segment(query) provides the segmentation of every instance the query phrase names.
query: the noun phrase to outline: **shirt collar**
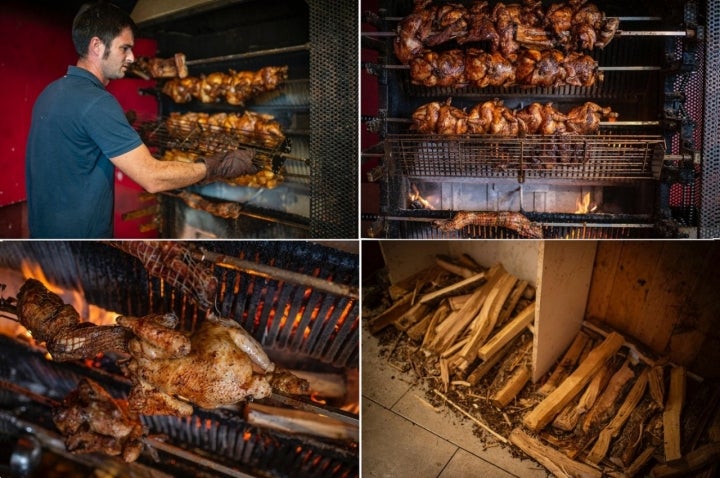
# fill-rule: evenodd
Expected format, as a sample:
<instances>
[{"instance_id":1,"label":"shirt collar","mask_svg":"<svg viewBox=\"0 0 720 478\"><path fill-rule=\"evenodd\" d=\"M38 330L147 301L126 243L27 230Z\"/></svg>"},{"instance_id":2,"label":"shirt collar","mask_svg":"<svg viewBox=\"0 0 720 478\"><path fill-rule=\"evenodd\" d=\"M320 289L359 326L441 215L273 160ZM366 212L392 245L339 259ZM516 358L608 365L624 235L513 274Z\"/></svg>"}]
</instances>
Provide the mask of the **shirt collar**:
<instances>
[{"instance_id":1,"label":"shirt collar","mask_svg":"<svg viewBox=\"0 0 720 478\"><path fill-rule=\"evenodd\" d=\"M83 68L78 67L73 65L68 65L67 76L75 76L83 78L90 80L95 84L100 87L104 89L104 87L100 80L93 74L89 71Z\"/></svg>"}]
</instances>

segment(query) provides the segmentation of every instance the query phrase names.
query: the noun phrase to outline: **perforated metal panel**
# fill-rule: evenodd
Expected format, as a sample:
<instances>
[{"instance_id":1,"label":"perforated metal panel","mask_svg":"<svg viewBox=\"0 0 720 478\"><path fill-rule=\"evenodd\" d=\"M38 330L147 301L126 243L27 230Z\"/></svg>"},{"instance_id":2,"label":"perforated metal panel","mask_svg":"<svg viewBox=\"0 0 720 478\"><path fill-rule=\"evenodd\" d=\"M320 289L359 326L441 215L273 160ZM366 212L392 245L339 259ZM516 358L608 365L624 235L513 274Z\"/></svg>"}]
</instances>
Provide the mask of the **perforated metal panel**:
<instances>
[{"instance_id":1,"label":"perforated metal panel","mask_svg":"<svg viewBox=\"0 0 720 478\"><path fill-rule=\"evenodd\" d=\"M358 78L357 66L358 50L358 10L356 2L338 2L330 0L308 0L310 11L310 87L311 97L310 114L311 136L310 142L311 178L311 194L310 207L312 236L318 238L358 238L358 142L357 138Z\"/></svg>"},{"instance_id":2,"label":"perforated metal panel","mask_svg":"<svg viewBox=\"0 0 720 478\"><path fill-rule=\"evenodd\" d=\"M704 119L703 144L702 149L703 153L701 207L699 234L701 238L720 238L720 2L709 0L707 4L706 27Z\"/></svg>"}]
</instances>

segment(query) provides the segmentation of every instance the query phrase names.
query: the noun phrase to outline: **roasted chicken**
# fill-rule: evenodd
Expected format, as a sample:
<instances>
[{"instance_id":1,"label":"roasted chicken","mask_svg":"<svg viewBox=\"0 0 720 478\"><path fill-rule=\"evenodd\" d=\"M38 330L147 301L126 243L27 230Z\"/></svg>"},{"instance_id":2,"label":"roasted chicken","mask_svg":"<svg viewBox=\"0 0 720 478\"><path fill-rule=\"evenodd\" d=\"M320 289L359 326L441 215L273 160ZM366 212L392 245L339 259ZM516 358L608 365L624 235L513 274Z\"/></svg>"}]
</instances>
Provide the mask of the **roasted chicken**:
<instances>
[{"instance_id":1,"label":"roasted chicken","mask_svg":"<svg viewBox=\"0 0 720 478\"><path fill-rule=\"evenodd\" d=\"M156 78L184 78L188 76L188 71L186 63L186 56L182 53L177 53L171 58L166 59L145 57L139 57L129 66L129 71L137 76L145 79Z\"/></svg>"},{"instance_id":2,"label":"roasted chicken","mask_svg":"<svg viewBox=\"0 0 720 478\"><path fill-rule=\"evenodd\" d=\"M189 77L169 80L163 86L161 91L172 98L175 103L186 103L195 98L204 103L214 103L223 100L232 105L244 105L247 101L260 95L277 89L288 78L288 66L266 66L257 71L238 71L230 70L229 73L215 72L197 77Z\"/></svg>"},{"instance_id":3,"label":"roasted chicken","mask_svg":"<svg viewBox=\"0 0 720 478\"><path fill-rule=\"evenodd\" d=\"M114 326L97 326L88 322L81 322L78 312L69 304L65 304L61 298L47 289L39 280L28 279L21 287L17 297L17 314L19 322L28 329L38 343L45 342L48 351L56 361L65 361L79 359L90 359L103 352L124 352L129 336L127 331Z\"/></svg>"},{"instance_id":4,"label":"roasted chicken","mask_svg":"<svg viewBox=\"0 0 720 478\"><path fill-rule=\"evenodd\" d=\"M125 462L133 462L138 458L144 447L142 439L145 433L138 415L130 410L125 401L113 399L99 384L87 378L82 378L77 387L66 396L61 405L52 410L53 421L63 436L67 450L73 453L88 453L99 452L113 456L120 456Z\"/></svg>"},{"instance_id":5,"label":"roasted chicken","mask_svg":"<svg viewBox=\"0 0 720 478\"><path fill-rule=\"evenodd\" d=\"M133 387L129 396L130 409L142 414L176 415L185 416L192 413L191 403L205 408L213 408L235 404L250 397L261 398L268 396L272 390L272 376L275 371L275 364L271 362L258 342L235 322L211 316L192 334L176 331L177 319L174 315L152 315L141 318L129 317L118 317L118 324L131 330L135 337L128 343L132 359L125 365L128 375L133 379ZM309 389L308 383L296 377L284 375L283 379L275 384L283 387L282 392L296 394L307 394Z\"/></svg>"},{"instance_id":6,"label":"roasted chicken","mask_svg":"<svg viewBox=\"0 0 720 478\"><path fill-rule=\"evenodd\" d=\"M184 113L172 112L164 122L170 137L182 142L185 147L192 146L194 150L203 153L210 153L227 150L229 148L237 148L240 144L273 149L280 147L286 139L281 126L271 115L246 111L242 114L234 113L217 113L213 114L192 112Z\"/></svg>"},{"instance_id":7,"label":"roasted chicken","mask_svg":"<svg viewBox=\"0 0 720 478\"><path fill-rule=\"evenodd\" d=\"M521 237L528 238L543 238L543 232L542 226L531 221L523 214L519 212L505 211L498 212L466 211L460 211L451 219L434 221L433 226L444 232L451 231L457 231L469 226L500 227L514 231Z\"/></svg>"}]
</instances>

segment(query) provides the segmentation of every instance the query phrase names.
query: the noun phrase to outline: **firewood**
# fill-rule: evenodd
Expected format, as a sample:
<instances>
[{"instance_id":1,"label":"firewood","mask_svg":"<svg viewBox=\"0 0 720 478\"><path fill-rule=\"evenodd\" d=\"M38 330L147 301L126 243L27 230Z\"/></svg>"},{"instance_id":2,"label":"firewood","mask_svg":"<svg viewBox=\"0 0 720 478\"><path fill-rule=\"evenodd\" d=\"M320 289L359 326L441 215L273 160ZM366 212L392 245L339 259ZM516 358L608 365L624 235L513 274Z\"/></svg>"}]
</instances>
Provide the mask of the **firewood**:
<instances>
[{"instance_id":1,"label":"firewood","mask_svg":"<svg viewBox=\"0 0 720 478\"><path fill-rule=\"evenodd\" d=\"M451 259L444 256L436 256L436 264L447 271L462 277L467 278L477 274L480 270L474 270L468 267L454 263Z\"/></svg>"},{"instance_id":2,"label":"firewood","mask_svg":"<svg viewBox=\"0 0 720 478\"><path fill-rule=\"evenodd\" d=\"M461 265L470 269L477 271L481 271L486 269L476 261L467 253L464 253L457 257L457 262Z\"/></svg>"},{"instance_id":3,"label":"firewood","mask_svg":"<svg viewBox=\"0 0 720 478\"><path fill-rule=\"evenodd\" d=\"M632 478L640 472L640 471L647 463L652 457L655 452L656 447L650 446L642 451L635 460L625 470L625 474L630 478Z\"/></svg>"},{"instance_id":4,"label":"firewood","mask_svg":"<svg viewBox=\"0 0 720 478\"><path fill-rule=\"evenodd\" d=\"M524 280L519 280L515 285L512 291L504 304L497 321L497 325L500 326L504 325L511 317L520 299L528 286L528 282Z\"/></svg>"},{"instance_id":5,"label":"firewood","mask_svg":"<svg viewBox=\"0 0 720 478\"><path fill-rule=\"evenodd\" d=\"M589 432L591 428L599 423L606 421L608 413L612 410L613 406L618 399L626 383L634 377L634 373L629 366L629 360L627 360L611 378L607 386L594 405L588 412L582 425L582 429L585 433Z\"/></svg>"},{"instance_id":6,"label":"firewood","mask_svg":"<svg viewBox=\"0 0 720 478\"><path fill-rule=\"evenodd\" d=\"M576 336L570 347L566 351L564 355L547 380L537 391L542 395L546 395L553 391L572 371L577 363L583 350L588 342L590 342L590 337L581 330Z\"/></svg>"},{"instance_id":7,"label":"firewood","mask_svg":"<svg viewBox=\"0 0 720 478\"><path fill-rule=\"evenodd\" d=\"M450 313L450 309L448 305L444 302L435 310L429 323L422 342L421 347L424 348L434 339L435 335L435 330L436 326L446 318Z\"/></svg>"},{"instance_id":8,"label":"firewood","mask_svg":"<svg viewBox=\"0 0 720 478\"><path fill-rule=\"evenodd\" d=\"M516 369L510 378L505 383L502 388L495 393L491 399L491 403L498 408L502 408L509 404L518 394L531 378L531 373L529 367L522 365Z\"/></svg>"},{"instance_id":9,"label":"firewood","mask_svg":"<svg viewBox=\"0 0 720 478\"><path fill-rule=\"evenodd\" d=\"M397 320L410 309L411 305L410 300L412 294L408 293L393 304L379 315L371 319L369 323L369 330L371 334L376 334Z\"/></svg>"},{"instance_id":10,"label":"firewood","mask_svg":"<svg viewBox=\"0 0 720 478\"><path fill-rule=\"evenodd\" d=\"M684 368L678 366L672 368L670 372L670 385L663 415L664 445L666 464L673 464L678 462L682 459L681 446L681 440L680 417L685 398L685 393L686 377Z\"/></svg>"},{"instance_id":11,"label":"firewood","mask_svg":"<svg viewBox=\"0 0 720 478\"><path fill-rule=\"evenodd\" d=\"M412 340L416 342L421 340L425 335L432 319L437 309L434 311L429 311L416 323L407 329L406 333Z\"/></svg>"},{"instance_id":12,"label":"firewood","mask_svg":"<svg viewBox=\"0 0 720 478\"><path fill-rule=\"evenodd\" d=\"M614 367L609 363L612 361L606 361L600 370L598 370L576 403L571 403L557 416L553 422L553 427L566 431L571 431L575 429L580 419L586 412L592 408L601 392L606 386L614 372Z\"/></svg>"},{"instance_id":13,"label":"firewood","mask_svg":"<svg viewBox=\"0 0 720 478\"><path fill-rule=\"evenodd\" d=\"M664 378L663 380L664 373L664 369L662 365L657 365L652 368L649 377L649 382L648 382L650 394L660 408L664 406Z\"/></svg>"},{"instance_id":14,"label":"firewood","mask_svg":"<svg viewBox=\"0 0 720 478\"><path fill-rule=\"evenodd\" d=\"M569 458L561 452L540 442L540 441L530 436L519 428L515 428L511 433L509 437L509 441L515 445L546 468L553 474L558 477L578 477L601 478L603 473L594 467L578 462Z\"/></svg>"},{"instance_id":15,"label":"firewood","mask_svg":"<svg viewBox=\"0 0 720 478\"><path fill-rule=\"evenodd\" d=\"M476 290L468 301L463 306L460 310L452 314L436 328L436 338L430 345L435 351L442 351L448 346L454 343L457 338L463 333L468 325L475 317L480 310L490 290L494 287L496 283L504 274L504 269L501 264L497 264L490 269L487 274L487 281Z\"/></svg>"},{"instance_id":16,"label":"firewood","mask_svg":"<svg viewBox=\"0 0 720 478\"><path fill-rule=\"evenodd\" d=\"M622 467L629 467L635 459L636 453L644 443L643 437L646 424L654 414L658 413L661 408L657 405L649 394L646 394L632 412L623 429L613 444L610 453L611 461Z\"/></svg>"},{"instance_id":17,"label":"firewood","mask_svg":"<svg viewBox=\"0 0 720 478\"><path fill-rule=\"evenodd\" d=\"M714 442L702 446L686 454L682 459L675 463L667 463L655 466L651 471L650 476L656 478L684 477L703 468L708 465L720 460L720 442ZM670 396L673 394L671 382Z\"/></svg>"},{"instance_id":18,"label":"firewood","mask_svg":"<svg viewBox=\"0 0 720 478\"><path fill-rule=\"evenodd\" d=\"M487 360L498 352L508 343L520 334L527 326L531 324L534 319L535 309L535 303L533 302L520 312L514 319L498 332L486 343L478 350L478 357L483 360Z\"/></svg>"},{"instance_id":19,"label":"firewood","mask_svg":"<svg viewBox=\"0 0 720 478\"><path fill-rule=\"evenodd\" d=\"M523 422L530 430L538 431L552 421L555 415L578 394L607 359L618 351L625 340L620 334L613 332L607 336L603 342L593 349L571 375L566 378L563 382L529 413L523 418Z\"/></svg>"},{"instance_id":20,"label":"firewood","mask_svg":"<svg viewBox=\"0 0 720 478\"><path fill-rule=\"evenodd\" d=\"M407 331L412 326L421 320L430 311L429 306L418 303L414 305L397 319L393 324L399 331Z\"/></svg>"},{"instance_id":21,"label":"firewood","mask_svg":"<svg viewBox=\"0 0 720 478\"><path fill-rule=\"evenodd\" d=\"M684 451L689 451L694 449L712 418L712 414L720 402L720 388L706 382L702 382L687 401L682 414L682 436L681 440Z\"/></svg>"},{"instance_id":22,"label":"firewood","mask_svg":"<svg viewBox=\"0 0 720 478\"><path fill-rule=\"evenodd\" d=\"M478 347L484 344L495 327L501 309L517 279L509 274L505 274L505 276L499 280L495 286L489 293L480 312L471 325L471 337L468 343L463 349L460 354L464 361L464 367L460 367L463 371L475 359Z\"/></svg>"},{"instance_id":23,"label":"firewood","mask_svg":"<svg viewBox=\"0 0 720 478\"><path fill-rule=\"evenodd\" d=\"M447 300L451 310L456 311L460 310L465 303L469 300L472 294L462 294L464 295L459 295L448 297Z\"/></svg>"},{"instance_id":24,"label":"firewood","mask_svg":"<svg viewBox=\"0 0 720 478\"><path fill-rule=\"evenodd\" d=\"M640 401L646 389L648 377L648 369L645 369L640 375L627 395L623 403L616 414L610 422L599 434L598 439L586 458L587 461L597 464L604 458L610 445L610 441L615 438L623 426L630 416L633 410Z\"/></svg>"},{"instance_id":25,"label":"firewood","mask_svg":"<svg viewBox=\"0 0 720 478\"><path fill-rule=\"evenodd\" d=\"M437 266L431 266L416 273L391 285L388 290L391 300L396 301L405 295L410 294L414 291L418 284L432 284L437 282L442 277L448 273Z\"/></svg>"},{"instance_id":26,"label":"firewood","mask_svg":"<svg viewBox=\"0 0 720 478\"><path fill-rule=\"evenodd\" d=\"M475 385L498 363L514 349L515 344L520 341L515 338L503 346L500 350L491 355L475 368L467 377L466 381L473 385ZM532 338L528 341L532 342Z\"/></svg>"},{"instance_id":27,"label":"firewood","mask_svg":"<svg viewBox=\"0 0 720 478\"><path fill-rule=\"evenodd\" d=\"M419 302L423 304L428 304L437 302L444 298L454 295L473 286L477 286L485 280L485 272L481 272L442 288L426 294L420 298Z\"/></svg>"}]
</instances>

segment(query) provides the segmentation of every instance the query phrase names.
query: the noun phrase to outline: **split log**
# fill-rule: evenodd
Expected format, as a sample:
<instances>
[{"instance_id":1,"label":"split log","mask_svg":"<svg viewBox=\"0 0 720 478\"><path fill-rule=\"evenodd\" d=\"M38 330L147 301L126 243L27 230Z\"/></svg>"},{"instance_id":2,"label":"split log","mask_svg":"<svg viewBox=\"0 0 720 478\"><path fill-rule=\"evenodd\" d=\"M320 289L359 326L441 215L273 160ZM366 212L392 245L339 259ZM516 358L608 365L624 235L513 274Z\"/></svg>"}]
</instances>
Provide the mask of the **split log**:
<instances>
[{"instance_id":1,"label":"split log","mask_svg":"<svg viewBox=\"0 0 720 478\"><path fill-rule=\"evenodd\" d=\"M474 270L465 266L454 263L451 259L444 256L436 256L436 264L447 271L452 273L461 277L468 278L472 276L477 274L480 270Z\"/></svg>"},{"instance_id":2,"label":"split log","mask_svg":"<svg viewBox=\"0 0 720 478\"><path fill-rule=\"evenodd\" d=\"M617 440L613 443L610 454L610 460L617 465L624 468L629 467L634 462L637 451L643 444L643 436L646 424L652 416L658 412L660 408L648 394L646 395L632 412Z\"/></svg>"},{"instance_id":3,"label":"split log","mask_svg":"<svg viewBox=\"0 0 720 478\"><path fill-rule=\"evenodd\" d=\"M359 431L358 426L326 416L306 411L264 405L254 402L248 402L245 407L245 419L251 425L263 428L269 428L282 431L286 433L295 434L311 435L334 439L359 441Z\"/></svg>"},{"instance_id":4,"label":"split log","mask_svg":"<svg viewBox=\"0 0 720 478\"><path fill-rule=\"evenodd\" d=\"M661 409L664 405L664 395L665 391L664 386L664 367L656 364L651 370L648 378L648 382L650 394Z\"/></svg>"},{"instance_id":5,"label":"split log","mask_svg":"<svg viewBox=\"0 0 720 478\"><path fill-rule=\"evenodd\" d=\"M471 287L480 285L485 279L485 272L480 272L450 285L426 294L420 298L419 303L428 304L438 302L444 298L454 295Z\"/></svg>"},{"instance_id":6,"label":"split log","mask_svg":"<svg viewBox=\"0 0 720 478\"><path fill-rule=\"evenodd\" d=\"M436 339L429 345L435 350L439 352L443 350L448 346L453 344L476 316L480 310L489 292L495 285L505 272L501 264L497 264L490 269L487 274L487 281L475 291L471 297L463 306L460 310L452 314L436 328Z\"/></svg>"},{"instance_id":7,"label":"split log","mask_svg":"<svg viewBox=\"0 0 720 478\"><path fill-rule=\"evenodd\" d=\"M427 315L430 309L427 305L419 303L413 305L392 324L400 331L407 331L410 327L414 325Z\"/></svg>"},{"instance_id":8,"label":"split log","mask_svg":"<svg viewBox=\"0 0 720 478\"><path fill-rule=\"evenodd\" d=\"M720 460L720 442L715 442L704 445L686 454L681 460L676 463L667 463L655 466L651 471L650 477L657 478L684 477ZM672 389L670 393L672 396Z\"/></svg>"},{"instance_id":9,"label":"split log","mask_svg":"<svg viewBox=\"0 0 720 478\"><path fill-rule=\"evenodd\" d=\"M542 395L546 395L551 392L571 373L578 361L583 350L591 340L588 335L581 331L576 336L574 340L558 364L554 369L547 381L537 391Z\"/></svg>"},{"instance_id":10,"label":"split log","mask_svg":"<svg viewBox=\"0 0 720 478\"><path fill-rule=\"evenodd\" d=\"M450 313L449 307L444 303L436 309L429 323L422 342L421 347L425 348L426 346L434 340L435 335L435 329L438 324L447 318Z\"/></svg>"},{"instance_id":11,"label":"split log","mask_svg":"<svg viewBox=\"0 0 720 478\"><path fill-rule=\"evenodd\" d=\"M535 303L533 302L520 312L514 319L498 332L486 343L478 350L478 357L483 360L487 360L499 352L508 343L516 337L529 325L533 322L535 315Z\"/></svg>"},{"instance_id":12,"label":"split log","mask_svg":"<svg viewBox=\"0 0 720 478\"><path fill-rule=\"evenodd\" d=\"M625 470L625 474L630 478L632 478L640 472L640 471L647 463L652 457L655 452L656 447L650 446L643 450L638 456Z\"/></svg>"},{"instance_id":13,"label":"split log","mask_svg":"<svg viewBox=\"0 0 720 478\"><path fill-rule=\"evenodd\" d=\"M538 440L530 436L518 427L511 432L509 438L510 442L515 445L528 455L537 461L557 477L578 477L601 478L603 473L599 470L590 466L571 459L559 451L542 443Z\"/></svg>"},{"instance_id":14,"label":"split log","mask_svg":"<svg viewBox=\"0 0 720 478\"><path fill-rule=\"evenodd\" d=\"M500 326L504 325L511 317L520 299L523 295L528 287L528 282L524 280L519 280L516 284L513 290L505 302L497 321L497 325Z\"/></svg>"},{"instance_id":15,"label":"split log","mask_svg":"<svg viewBox=\"0 0 720 478\"><path fill-rule=\"evenodd\" d=\"M611 440L616 437L636 406L640 401L646 389L648 377L648 369L645 369L640 375L627 395L623 403L616 414L610 422L600 433L596 442L586 458L587 461L597 464L604 458L607 453Z\"/></svg>"},{"instance_id":16,"label":"split log","mask_svg":"<svg viewBox=\"0 0 720 478\"><path fill-rule=\"evenodd\" d=\"M608 416L619 397L627 382L634 377L634 373L629 366L629 360L626 360L617 372L613 375L605 389L598 399L596 403L588 413L583 421L582 428L583 432L587 433L596 425L607 421Z\"/></svg>"},{"instance_id":17,"label":"split log","mask_svg":"<svg viewBox=\"0 0 720 478\"><path fill-rule=\"evenodd\" d=\"M682 459L681 446L681 438L680 417L685 398L685 393L686 377L684 368L679 366L671 368L670 375L670 386L663 416L664 441L665 459L667 464L674 464Z\"/></svg>"},{"instance_id":18,"label":"split log","mask_svg":"<svg viewBox=\"0 0 720 478\"><path fill-rule=\"evenodd\" d=\"M491 403L498 408L502 408L509 404L518 394L531 378L531 373L529 367L523 365L517 367L513 374L505 383L500 390L495 393L491 399Z\"/></svg>"},{"instance_id":19,"label":"split log","mask_svg":"<svg viewBox=\"0 0 720 478\"><path fill-rule=\"evenodd\" d=\"M507 343L499 350L491 355L486 359L471 372L466 379L471 385L475 385L498 363L514 349L515 345L518 341L517 339L511 339L511 341ZM532 337L528 340L532 343Z\"/></svg>"},{"instance_id":20,"label":"split log","mask_svg":"<svg viewBox=\"0 0 720 478\"><path fill-rule=\"evenodd\" d=\"M601 369L596 372L584 392L576 403L571 403L557 416L553 422L553 427L565 431L571 431L575 429L581 417L589 410L593 407L602 390L604 390L616 368L611 363L612 359L604 363Z\"/></svg>"},{"instance_id":21,"label":"split log","mask_svg":"<svg viewBox=\"0 0 720 478\"><path fill-rule=\"evenodd\" d=\"M412 293L416 288L418 284L429 284L436 283L442 277L448 273L437 266L431 266L416 273L391 285L388 290L391 300L396 301L403 297L404 295Z\"/></svg>"},{"instance_id":22,"label":"split log","mask_svg":"<svg viewBox=\"0 0 720 478\"><path fill-rule=\"evenodd\" d=\"M473 323L471 335L469 342L463 349L460 355L465 361L465 366L460 368L463 370L476 358L478 347L485 343L495 327L502 307L517 280L518 279L509 274L506 274L489 293L480 312Z\"/></svg>"},{"instance_id":23,"label":"split log","mask_svg":"<svg viewBox=\"0 0 720 478\"><path fill-rule=\"evenodd\" d=\"M393 323L409 310L411 306L411 302L410 302L412 294L408 293L401 298L380 314L369 320L369 330L371 334L376 334Z\"/></svg>"},{"instance_id":24,"label":"split log","mask_svg":"<svg viewBox=\"0 0 720 478\"><path fill-rule=\"evenodd\" d=\"M683 450L687 452L696 448L696 446L710 421L713 413L720 402L720 388L707 382L703 382L687 401L682 414L682 436L681 441L683 445Z\"/></svg>"},{"instance_id":25,"label":"split log","mask_svg":"<svg viewBox=\"0 0 720 478\"><path fill-rule=\"evenodd\" d=\"M468 301L472 294L466 294L448 297L447 300L451 310L456 311L460 310L464 304Z\"/></svg>"},{"instance_id":26,"label":"split log","mask_svg":"<svg viewBox=\"0 0 720 478\"><path fill-rule=\"evenodd\" d=\"M625 341L620 334L612 331L603 342L593 349L572 374L564 380L562 384L552 392L528 414L523 418L523 422L530 430L538 431L552 421L556 414L578 394L607 359L616 353Z\"/></svg>"},{"instance_id":27,"label":"split log","mask_svg":"<svg viewBox=\"0 0 720 478\"><path fill-rule=\"evenodd\" d=\"M406 333L413 341L417 342L421 340L425 335L432 319L435 314L441 308L439 308L434 311L430 311L423 316L423 318L409 328L407 329Z\"/></svg>"}]
</instances>

